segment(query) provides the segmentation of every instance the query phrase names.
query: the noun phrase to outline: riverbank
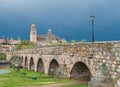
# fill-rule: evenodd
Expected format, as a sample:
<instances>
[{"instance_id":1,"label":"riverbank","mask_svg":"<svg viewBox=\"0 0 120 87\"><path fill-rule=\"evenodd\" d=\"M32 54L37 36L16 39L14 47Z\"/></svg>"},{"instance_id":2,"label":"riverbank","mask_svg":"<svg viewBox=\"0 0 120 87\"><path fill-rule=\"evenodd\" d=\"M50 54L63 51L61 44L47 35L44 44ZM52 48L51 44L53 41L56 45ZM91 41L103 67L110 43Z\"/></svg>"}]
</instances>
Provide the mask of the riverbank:
<instances>
[{"instance_id":1,"label":"riverbank","mask_svg":"<svg viewBox=\"0 0 120 87\"><path fill-rule=\"evenodd\" d=\"M54 76L49 76L42 73L31 71L24 69L20 69L19 71L13 70L15 69L10 69L11 72L7 74L3 74L1 75L0 73L0 86L3 87L15 87L30 86L41 86L49 84L65 83L69 82L73 81L72 82L76 80L63 79L57 78L52 77ZM83 86L86 87L88 86Z\"/></svg>"}]
</instances>

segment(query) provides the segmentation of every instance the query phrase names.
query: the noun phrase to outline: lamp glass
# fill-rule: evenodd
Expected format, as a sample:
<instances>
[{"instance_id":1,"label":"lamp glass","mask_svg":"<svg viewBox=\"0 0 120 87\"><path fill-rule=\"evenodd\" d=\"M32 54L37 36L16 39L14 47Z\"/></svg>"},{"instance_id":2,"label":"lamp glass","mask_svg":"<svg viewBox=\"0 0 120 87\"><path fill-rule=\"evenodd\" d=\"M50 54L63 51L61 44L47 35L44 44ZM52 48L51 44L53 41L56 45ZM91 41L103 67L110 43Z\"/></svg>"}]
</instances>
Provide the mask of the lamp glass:
<instances>
[{"instance_id":1,"label":"lamp glass","mask_svg":"<svg viewBox=\"0 0 120 87\"><path fill-rule=\"evenodd\" d=\"M95 18L96 17L92 15L91 17L90 15L91 20L94 20Z\"/></svg>"}]
</instances>

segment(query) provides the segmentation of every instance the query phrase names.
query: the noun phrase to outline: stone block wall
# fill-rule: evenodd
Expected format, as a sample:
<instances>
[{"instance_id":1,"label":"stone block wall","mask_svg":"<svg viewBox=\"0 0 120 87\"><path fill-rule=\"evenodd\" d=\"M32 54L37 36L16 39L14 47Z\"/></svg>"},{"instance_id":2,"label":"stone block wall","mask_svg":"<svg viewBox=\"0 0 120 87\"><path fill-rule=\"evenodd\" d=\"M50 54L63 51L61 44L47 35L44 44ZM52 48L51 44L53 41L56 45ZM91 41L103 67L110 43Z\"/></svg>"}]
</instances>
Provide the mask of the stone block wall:
<instances>
[{"instance_id":1,"label":"stone block wall","mask_svg":"<svg viewBox=\"0 0 120 87\"><path fill-rule=\"evenodd\" d=\"M100 43L94 42L96 43L90 43L78 44L72 45L54 46L49 46L39 47L31 49L22 50L13 52L13 54L10 55L16 55L23 56L24 54L24 57L30 55L37 60L39 59L37 58L44 57L42 58L44 62L47 61L49 61L49 63L53 56L53 58L60 62L60 64L64 64L64 62L67 66L67 69L68 73L69 73L74 64L78 61L81 61L87 65L92 73L93 76L97 73L98 69L99 71L101 66L104 62L106 65L110 75L113 80L113 81L115 85L117 81L120 77L120 42L98 42ZM46 65L46 69L48 69L49 65L50 64ZM47 57L50 56L51 54L51 57ZM46 71L45 71L46 73L48 72ZM55 58L56 57L58 58Z\"/></svg>"}]
</instances>

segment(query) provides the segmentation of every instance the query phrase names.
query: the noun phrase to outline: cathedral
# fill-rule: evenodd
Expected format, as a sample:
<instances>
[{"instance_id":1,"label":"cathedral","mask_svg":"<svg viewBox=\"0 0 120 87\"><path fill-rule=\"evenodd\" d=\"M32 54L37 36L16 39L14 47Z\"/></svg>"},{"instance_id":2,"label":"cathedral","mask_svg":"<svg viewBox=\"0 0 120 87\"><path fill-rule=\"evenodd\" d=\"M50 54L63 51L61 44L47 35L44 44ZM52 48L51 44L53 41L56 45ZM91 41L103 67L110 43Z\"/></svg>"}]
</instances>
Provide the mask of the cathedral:
<instances>
[{"instance_id":1,"label":"cathedral","mask_svg":"<svg viewBox=\"0 0 120 87\"><path fill-rule=\"evenodd\" d=\"M61 37L56 36L53 34L51 29L49 27L47 34L45 35L38 35L37 32L36 27L34 23L32 23L30 31L30 41L36 43L37 43L41 45L49 45L53 43L62 43L67 42L65 40L60 38Z\"/></svg>"}]
</instances>

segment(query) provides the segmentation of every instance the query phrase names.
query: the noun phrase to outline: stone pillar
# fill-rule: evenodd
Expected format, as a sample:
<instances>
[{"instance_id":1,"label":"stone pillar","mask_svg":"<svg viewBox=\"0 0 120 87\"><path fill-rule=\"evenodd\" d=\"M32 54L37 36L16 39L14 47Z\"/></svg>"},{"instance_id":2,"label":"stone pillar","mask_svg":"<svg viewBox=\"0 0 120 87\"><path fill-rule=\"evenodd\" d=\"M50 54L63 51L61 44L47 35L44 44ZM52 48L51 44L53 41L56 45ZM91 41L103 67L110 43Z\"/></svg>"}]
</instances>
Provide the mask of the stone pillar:
<instances>
[{"instance_id":1,"label":"stone pillar","mask_svg":"<svg viewBox=\"0 0 120 87\"><path fill-rule=\"evenodd\" d=\"M48 75L49 68L48 63L45 63L44 66L44 73Z\"/></svg>"},{"instance_id":2,"label":"stone pillar","mask_svg":"<svg viewBox=\"0 0 120 87\"><path fill-rule=\"evenodd\" d=\"M34 67L35 72L37 72L37 62L35 62Z\"/></svg>"},{"instance_id":3,"label":"stone pillar","mask_svg":"<svg viewBox=\"0 0 120 87\"><path fill-rule=\"evenodd\" d=\"M44 73L48 75L48 69L44 69Z\"/></svg>"},{"instance_id":4,"label":"stone pillar","mask_svg":"<svg viewBox=\"0 0 120 87\"><path fill-rule=\"evenodd\" d=\"M99 69L97 73L96 71L96 73L91 80L92 81L88 83L88 87L114 87L114 84L112 78L111 78L108 70L105 64L102 64L101 69L100 67L100 71Z\"/></svg>"},{"instance_id":5,"label":"stone pillar","mask_svg":"<svg viewBox=\"0 0 120 87\"><path fill-rule=\"evenodd\" d=\"M28 59L28 70L30 70L30 59Z\"/></svg>"},{"instance_id":6,"label":"stone pillar","mask_svg":"<svg viewBox=\"0 0 120 87\"><path fill-rule=\"evenodd\" d=\"M25 68L25 58L23 58L23 62L22 65L23 63L23 68Z\"/></svg>"},{"instance_id":7,"label":"stone pillar","mask_svg":"<svg viewBox=\"0 0 120 87\"><path fill-rule=\"evenodd\" d=\"M9 62L10 62L12 55L12 53L7 53L6 56L6 61Z\"/></svg>"},{"instance_id":8,"label":"stone pillar","mask_svg":"<svg viewBox=\"0 0 120 87\"><path fill-rule=\"evenodd\" d=\"M56 75L55 73L56 77L63 78L70 78L70 74L67 72L67 67L64 63L63 65L60 65L56 71Z\"/></svg>"}]
</instances>

